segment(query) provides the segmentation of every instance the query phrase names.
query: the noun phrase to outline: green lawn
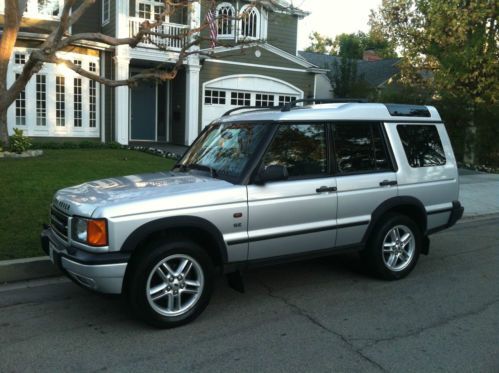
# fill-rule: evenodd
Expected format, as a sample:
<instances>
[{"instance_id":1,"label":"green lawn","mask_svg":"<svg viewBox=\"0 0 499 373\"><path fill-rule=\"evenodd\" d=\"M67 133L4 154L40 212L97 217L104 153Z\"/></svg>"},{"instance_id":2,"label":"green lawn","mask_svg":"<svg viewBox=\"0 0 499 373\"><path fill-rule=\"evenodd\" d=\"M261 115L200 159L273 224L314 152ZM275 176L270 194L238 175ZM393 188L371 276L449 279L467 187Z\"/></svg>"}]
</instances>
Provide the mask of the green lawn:
<instances>
[{"instance_id":1,"label":"green lawn","mask_svg":"<svg viewBox=\"0 0 499 373\"><path fill-rule=\"evenodd\" d=\"M43 255L40 247L39 236L42 229L42 224L48 222L49 208L53 195L58 189L87 181L101 178L149 172L170 170L174 162L157 156L130 150L106 149L66 149L64 150L45 150L43 156L34 158L22 159L0 159L0 260L28 257Z\"/></svg>"}]
</instances>

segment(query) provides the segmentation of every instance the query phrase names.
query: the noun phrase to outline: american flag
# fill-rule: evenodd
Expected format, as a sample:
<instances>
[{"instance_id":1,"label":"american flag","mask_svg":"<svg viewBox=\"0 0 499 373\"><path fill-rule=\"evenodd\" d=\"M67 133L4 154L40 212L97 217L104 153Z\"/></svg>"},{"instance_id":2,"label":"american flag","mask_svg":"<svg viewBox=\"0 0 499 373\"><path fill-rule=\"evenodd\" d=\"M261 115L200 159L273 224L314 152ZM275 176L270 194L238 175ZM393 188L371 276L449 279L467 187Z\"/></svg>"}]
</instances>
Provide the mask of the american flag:
<instances>
[{"instance_id":1,"label":"american flag","mask_svg":"<svg viewBox=\"0 0 499 373\"><path fill-rule=\"evenodd\" d=\"M216 45L217 36L218 32L218 26L216 20L216 7L215 9L216 4L213 0L211 6L206 15L205 19L208 24L209 24L210 36L211 44L211 48L214 48Z\"/></svg>"}]
</instances>

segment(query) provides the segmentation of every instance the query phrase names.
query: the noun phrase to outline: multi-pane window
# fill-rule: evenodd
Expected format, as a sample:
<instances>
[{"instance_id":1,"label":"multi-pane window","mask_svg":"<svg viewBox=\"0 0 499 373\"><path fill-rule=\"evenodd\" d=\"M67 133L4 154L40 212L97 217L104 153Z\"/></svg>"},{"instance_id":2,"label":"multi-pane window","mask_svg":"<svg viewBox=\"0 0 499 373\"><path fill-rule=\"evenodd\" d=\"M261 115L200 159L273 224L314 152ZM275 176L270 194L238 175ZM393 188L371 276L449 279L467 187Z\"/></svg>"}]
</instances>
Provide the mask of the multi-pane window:
<instances>
[{"instance_id":1,"label":"multi-pane window","mask_svg":"<svg viewBox=\"0 0 499 373\"><path fill-rule=\"evenodd\" d=\"M324 124L284 124L280 125L275 137L264 158L264 166L281 165L286 167L290 178L297 177L319 177L327 174L327 151L325 129Z\"/></svg>"},{"instance_id":2,"label":"multi-pane window","mask_svg":"<svg viewBox=\"0 0 499 373\"><path fill-rule=\"evenodd\" d=\"M151 4L141 3L139 3L138 6L138 17L142 18L143 19L150 19L151 17Z\"/></svg>"},{"instance_id":3,"label":"multi-pane window","mask_svg":"<svg viewBox=\"0 0 499 373\"><path fill-rule=\"evenodd\" d=\"M241 36L251 38L259 38L259 21L260 19L258 10L252 5L247 5L242 8L240 16L241 17L240 28L240 32Z\"/></svg>"},{"instance_id":4,"label":"multi-pane window","mask_svg":"<svg viewBox=\"0 0 499 373\"><path fill-rule=\"evenodd\" d=\"M224 37L234 37L234 26L235 10L233 6L229 3L222 3L217 6L217 13L216 11L218 22L218 36L223 38Z\"/></svg>"},{"instance_id":5,"label":"multi-pane window","mask_svg":"<svg viewBox=\"0 0 499 373\"><path fill-rule=\"evenodd\" d=\"M36 126L46 126L47 108L47 100L46 75L36 75Z\"/></svg>"},{"instance_id":6,"label":"multi-pane window","mask_svg":"<svg viewBox=\"0 0 499 373\"><path fill-rule=\"evenodd\" d=\"M226 93L225 91L213 90L205 90L205 104L218 104L225 105L226 103Z\"/></svg>"},{"instance_id":7,"label":"multi-pane window","mask_svg":"<svg viewBox=\"0 0 499 373\"><path fill-rule=\"evenodd\" d=\"M56 79L56 127L65 127L65 77L57 76Z\"/></svg>"},{"instance_id":8,"label":"multi-pane window","mask_svg":"<svg viewBox=\"0 0 499 373\"><path fill-rule=\"evenodd\" d=\"M283 95L279 95L279 106L283 106L287 103L289 103L296 99L295 97L291 96Z\"/></svg>"},{"instance_id":9,"label":"multi-pane window","mask_svg":"<svg viewBox=\"0 0 499 373\"><path fill-rule=\"evenodd\" d=\"M26 63L26 54L24 53L15 53L14 56L14 60L15 64L20 64L22 65Z\"/></svg>"},{"instance_id":10,"label":"multi-pane window","mask_svg":"<svg viewBox=\"0 0 499 373\"><path fill-rule=\"evenodd\" d=\"M19 94L15 101L16 115L16 125L21 126L27 125L26 124L26 91L23 89ZM16 74L16 79L18 79L20 75L21 74Z\"/></svg>"},{"instance_id":11,"label":"multi-pane window","mask_svg":"<svg viewBox=\"0 0 499 373\"><path fill-rule=\"evenodd\" d=\"M95 72L97 71L97 67L96 63L92 62L90 62L89 65L89 71L91 72Z\"/></svg>"},{"instance_id":12,"label":"multi-pane window","mask_svg":"<svg viewBox=\"0 0 499 373\"><path fill-rule=\"evenodd\" d=\"M95 128L97 123L97 84L95 81L91 80L89 82L89 127L91 128Z\"/></svg>"},{"instance_id":13,"label":"multi-pane window","mask_svg":"<svg viewBox=\"0 0 499 373\"><path fill-rule=\"evenodd\" d=\"M251 104L251 95L250 93L240 92L231 92L231 105L242 106L250 106Z\"/></svg>"},{"instance_id":14,"label":"multi-pane window","mask_svg":"<svg viewBox=\"0 0 499 373\"><path fill-rule=\"evenodd\" d=\"M110 5L111 1L109 0L103 0L102 3L102 23L103 25L108 23L110 20Z\"/></svg>"},{"instance_id":15,"label":"multi-pane window","mask_svg":"<svg viewBox=\"0 0 499 373\"><path fill-rule=\"evenodd\" d=\"M256 94L256 100L255 105L258 107L267 107L274 106L274 95L268 94Z\"/></svg>"},{"instance_id":16,"label":"multi-pane window","mask_svg":"<svg viewBox=\"0 0 499 373\"><path fill-rule=\"evenodd\" d=\"M401 139L408 162L410 166L415 168L420 167L426 167L444 165L446 164L446 159L442 144L436 126L432 125L398 125L397 130Z\"/></svg>"},{"instance_id":17,"label":"multi-pane window","mask_svg":"<svg viewBox=\"0 0 499 373\"><path fill-rule=\"evenodd\" d=\"M80 67L82 66L82 61L80 60L73 60L73 64Z\"/></svg>"},{"instance_id":18,"label":"multi-pane window","mask_svg":"<svg viewBox=\"0 0 499 373\"><path fill-rule=\"evenodd\" d=\"M333 136L337 167L338 173L357 173L389 170L391 167L378 123L364 123L346 122L344 123L335 123L333 127Z\"/></svg>"},{"instance_id":19,"label":"multi-pane window","mask_svg":"<svg viewBox=\"0 0 499 373\"><path fill-rule=\"evenodd\" d=\"M82 79L80 78L74 78L74 104L73 108L74 114L74 126L77 127L82 127Z\"/></svg>"}]
</instances>

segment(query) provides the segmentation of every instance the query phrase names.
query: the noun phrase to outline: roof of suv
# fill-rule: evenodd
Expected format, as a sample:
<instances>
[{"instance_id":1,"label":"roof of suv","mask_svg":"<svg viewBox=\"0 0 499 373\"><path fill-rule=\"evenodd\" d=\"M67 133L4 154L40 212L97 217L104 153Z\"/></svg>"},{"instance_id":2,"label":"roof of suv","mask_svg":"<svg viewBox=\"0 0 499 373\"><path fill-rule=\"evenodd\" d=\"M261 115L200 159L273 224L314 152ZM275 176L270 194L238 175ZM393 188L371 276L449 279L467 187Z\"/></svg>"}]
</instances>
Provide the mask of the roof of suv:
<instances>
[{"instance_id":1,"label":"roof of suv","mask_svg":"<svg viewBox=\"0 0 499 373\"><path fill-rule=\"evenodd\" d=\"M226 122L243 121L303 121L320 120L329 121L333 120L346 121L356 120L361 121L371 120L382 121L396 121L411 122L415 121L440 122L441 118L437 110L431 106L406 105L396 104L364 103L332 103L330 104L321 104L306 106L290 106L283 108L263 108L259 109L249 108L239 108L246 111L235 114L228 113L217 121L222 123Z\"/></svg>"}]
</instances>

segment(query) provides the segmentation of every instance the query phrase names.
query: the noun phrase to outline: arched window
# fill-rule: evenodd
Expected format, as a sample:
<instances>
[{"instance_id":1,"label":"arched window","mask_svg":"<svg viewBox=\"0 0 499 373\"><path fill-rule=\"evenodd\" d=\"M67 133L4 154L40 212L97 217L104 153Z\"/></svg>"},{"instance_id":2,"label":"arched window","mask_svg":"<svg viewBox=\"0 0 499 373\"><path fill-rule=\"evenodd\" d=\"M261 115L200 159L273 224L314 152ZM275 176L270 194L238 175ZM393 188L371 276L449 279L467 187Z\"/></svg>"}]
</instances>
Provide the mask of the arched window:
<instances>
[{"instance_id":1,"label":"arched window","mask_svg":"<svg viewBox=\"0 0 499 373\"><path fill-rule=\"evenodd\" d=\"M241 8L240 17L241 17L240 26L240 36L242 37L256 39L260 38L260 14L258 10L255 6L250 5L246 5Z\"/></svg>"},{"instance_id":2,"label":"arched window","mask_svg":"<svg viewBox=\"0 0 499 373\"><path fill-rule=\"evenodd\" d=\"M216 11L218 22L218 34L219 38L234 38L234 28L235 8L229 3L222 3L217 6Z\"/></svg>"}]
</instances>

